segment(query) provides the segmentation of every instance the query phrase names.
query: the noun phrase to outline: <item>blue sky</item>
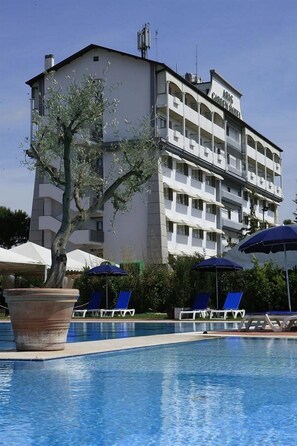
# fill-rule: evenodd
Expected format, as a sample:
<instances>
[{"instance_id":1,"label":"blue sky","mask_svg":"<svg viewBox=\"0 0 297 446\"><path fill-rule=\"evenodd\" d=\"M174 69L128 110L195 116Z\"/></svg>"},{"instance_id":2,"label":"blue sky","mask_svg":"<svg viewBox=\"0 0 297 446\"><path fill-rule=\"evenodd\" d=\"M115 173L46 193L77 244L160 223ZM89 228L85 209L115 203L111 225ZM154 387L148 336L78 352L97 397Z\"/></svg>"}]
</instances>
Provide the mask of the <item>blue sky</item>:
<instances>
[{"instance_id":1,"label":"blue sky","mask_svg":"<svg viewBox=\"0 0 297 446\"><path fill-rule=\"evenodd\" d=\"M21 209L30 214L33 192L34 174L21 165L23 157L20 145L29 134L29 87L24 83L43 70L45 54L54 53L56 63L92 43L138 55L136 36L143 24L149 22L153 41L149 57L165 63L182 74L196 71L196 46L198 73L205 81L209 79L209 69L215 69L243 94L242 103L243 120L283 149L283 187L285 199L280 208L280 223L285 218L293 218L292 212L296 210L293 200L297 192L296 146L297 102L296 74L297 70L297 38L296 34L297 12L297 0L286 0L282 2L275 0L124 0L0 0L0 48L1 52L0 75L1 80L0 95L0 204L15 209Z\"/></svg>"}]
</instances>

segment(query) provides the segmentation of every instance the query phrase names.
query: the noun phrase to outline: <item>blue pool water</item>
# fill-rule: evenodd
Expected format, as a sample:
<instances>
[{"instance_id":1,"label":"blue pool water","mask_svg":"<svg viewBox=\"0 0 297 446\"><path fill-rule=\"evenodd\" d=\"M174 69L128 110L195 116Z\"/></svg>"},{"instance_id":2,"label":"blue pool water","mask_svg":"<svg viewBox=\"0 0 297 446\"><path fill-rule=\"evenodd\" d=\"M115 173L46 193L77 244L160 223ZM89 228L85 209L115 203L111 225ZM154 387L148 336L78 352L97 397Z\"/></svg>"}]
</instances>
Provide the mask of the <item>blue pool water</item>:
<instances>
[{"instance_id":1,"label":"blue pool water","mask_svg":"<svg viewBox=\"0 0 297 446\"><path fill-rule=\"evenodd\" d=\"M68 335L67 342L76 342L93 341L107 339L111 339L135 336L142 336L197 331L211 331L236 328L238 323L226 323L196 322L190 323L180 322L151 322L118 322L76 322L71 323ZM15 349L14 339L11 324L5 323L0 323L0 351Z\"/></svg>"},{"instance_id":2,"label":"blue pool water","mask_svg":"<svg viewBox=\"0 0 297 446\"><path fill-rule=\"evenodd\" d=\"M297 341L293 339L281 339L239 338L206 339L198 342L172 345L43 362L16 362L0 361L0 446L165 446L218 446L291 445L296 444L297 430L296 426L297 414Z\"/></svg>"}]
</instances>

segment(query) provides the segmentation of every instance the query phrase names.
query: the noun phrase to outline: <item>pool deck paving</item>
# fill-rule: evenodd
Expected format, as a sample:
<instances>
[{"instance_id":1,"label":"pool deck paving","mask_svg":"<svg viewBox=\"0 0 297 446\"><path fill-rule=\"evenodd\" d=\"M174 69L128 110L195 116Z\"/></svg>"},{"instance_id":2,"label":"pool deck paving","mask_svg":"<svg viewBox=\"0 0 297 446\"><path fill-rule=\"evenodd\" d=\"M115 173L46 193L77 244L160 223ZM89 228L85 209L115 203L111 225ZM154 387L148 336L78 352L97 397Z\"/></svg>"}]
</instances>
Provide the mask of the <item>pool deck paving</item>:
<instances>
[{"instance_id":1,"label":"pool deck paving","mask_svg":"<svg viewBox=\"0 0 297 446\"><path fill-rule=\"evenodd\" d=\"M276 332L265 330L260 332L256 331L241 332L236 329L229 330L202 332L188 332L145 336L122 338L95 341L91 341L71 343L67 343L64 350L56 351L18 351L14 350L0 351L0 360L44 361L48 360L95 354L112 352L130 349L141 348L180 343L193 342L208 339L216 339L222 337L254 337L265 338L269 337L278 338L297 338L297 332ZM175 322L166 320L149 320L146 322ZM130 319L125 322L145 322L142 320L132 320ZM77 320L78 323L84 320Z\"/></svg>"},{"instance_id":2,"label":"pool deck paving","mask_svg":"<svg viewBox=\"0 0 297 446\"><path fill-rule=\"evenodd\" d=\"M70 343L66 344L65 349L60 351L17 351L13 350L0 352L0 360L45 360L87 355L92 354L111 352L130 349L148 347L162 345L196 341L201 339L205 339L204 335L194 332L188 333L169 334L133 337L95 341Z\"/></svg>"}]
</instances>

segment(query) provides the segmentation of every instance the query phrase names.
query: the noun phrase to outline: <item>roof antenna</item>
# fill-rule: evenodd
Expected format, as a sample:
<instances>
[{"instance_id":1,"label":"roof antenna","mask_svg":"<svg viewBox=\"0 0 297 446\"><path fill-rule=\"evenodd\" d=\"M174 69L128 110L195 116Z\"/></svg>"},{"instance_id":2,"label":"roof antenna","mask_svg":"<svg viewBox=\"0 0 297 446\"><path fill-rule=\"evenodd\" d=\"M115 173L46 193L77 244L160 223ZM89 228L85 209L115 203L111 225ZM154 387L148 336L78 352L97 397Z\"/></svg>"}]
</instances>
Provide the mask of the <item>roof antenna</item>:
<instances>
[{"instance_id":1,"label":"roof antenna","mask_svg":"<svg viewBox=\"0 0 297 446\"><path fill-rule=\"evenodd\" d=\"M137 34L138 48L141 52L141 57L145 59L147 58L147 53L150 48L151 44L149 23L146 23L143 27Z\"/></svg>"},{"instance_id":2,"label":"roof antenna","mask_svg":"<svg viewBox=\"0 0 297 446\"><path fill-rule=\"evenodd\" d=\"M197 43L196 46L196 74L195 72L196 76L196 81L197 83L198 75L198 52Z\"/></svg>"},{"instance_id":3,"label":"roof antenna","mask_svg":"<svg viewBox=\"0 0 297 446\"><path fill-rule=\"evenodd\" d=\"M156 61L158 61L158 30L156 30L155 32L155 36L156 52Z\"/></svg>"}]
</instances>

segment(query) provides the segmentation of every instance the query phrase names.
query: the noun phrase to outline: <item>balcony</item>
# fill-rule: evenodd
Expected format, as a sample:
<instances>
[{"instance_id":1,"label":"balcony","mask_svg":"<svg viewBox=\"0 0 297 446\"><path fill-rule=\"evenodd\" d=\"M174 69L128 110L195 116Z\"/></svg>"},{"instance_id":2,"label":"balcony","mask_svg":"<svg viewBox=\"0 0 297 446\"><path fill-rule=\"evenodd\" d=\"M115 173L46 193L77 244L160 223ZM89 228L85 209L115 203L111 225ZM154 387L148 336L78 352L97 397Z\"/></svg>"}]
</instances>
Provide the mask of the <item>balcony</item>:
<instances>
[{"instance_id":1,"label":"balcony","mask_svg":"<svg viewBox=\"0 0 297 446\"><path fill-rule=\"evenodd\" d=\"M238 205L242 204L242 197L237 194L230 192L223 188L222 189L222 199L223 199L229 202L234 203Z\"/></svg>"},{"instance_id":2,"label":"balcony","mask_svg":"<svg viewBox=\"0 0 297 446\"><path fill-rule=\"evenodd\" d=\"M163 94L159 94L157 98L157 107L159 108L163 108L167 107L167 96L164 92Z\"/></svg>"},{"instance_id":3,"label":"balcony","mask_svg":"<svg viewBox=\"0 0 297 446\"><path fill-rule=\"evenodd\" d=\"M39 187L39 198L49 198L61 204L62 204L63 194L63 190L57 187L50 183L46 183L44 184L40 184ZM91 205L91 201L92 199L88 197L85 197L82 201L82 206L86 209ZM72 200L71 203L71 210L77 211L77 209L74 200Z\"/></svg>"},{"instance_id":4,"label":"balcony","mask_svg":"<svg viewBox=\"0 0 297 446\"><path fill-rule=\"evenodd\" d=\"M87 229L81 229L83 230L78 230L73 233L70 238L70 242L76 244L80 245L85 244L99 244L101 245L104 241L104 231L98 231ZM61 222L53 217L49 216L40 216L39 219L39 230L47 230L56 233L60 227Z\"/></svg>"},{"instance_id":5,"label":"balcony","mask_svg":"<svg viewBox=\"0 0 297 446\"><path fill-rule=\"evenodd\" d=\"M239 169L229 164L227 166L227 170L231 173L237 176L243 177L242 176L242 171Z\"/></svg>"},{"instance_id":6,"label":"balcony","mask_svg":"<svg viewBox=\"0 0 297 446\"><path fill-rule=\"evenodd\" d=\"M228 146L229 146L235 149L240 152L241 152L241 144L242 143L238 142L232 138L231 139L228 135L226 138Z\"/></svg>"},{"instance_id":7,"label":"balcony","mask_svg":"<svg viewBox=\"0 0 297 446\"><path fill-rule=\"evenodd\" d=\"M222 226L223 228L227 228L232 230L239 231L242 229L243 225L243 223L238 222L240 221L235 221L230 219L224 218L222 218Z\"/></svg>"},{"instance_id":8,"label":"balcony","mask_svg":"<svg viewBox=\"0 0 297 446\"><path fill-rule=\"evenodd\" d=\"M212 134L212 121L206 118L206 117L202 115L201 114L199 118L200 120L200 127L205 130L209 133Z\"/></svg>"},{"instance_id":9,"label":"balcony","mask_svg":"<svg viewBox=\"0 0 297 446\"><path fill-rule=\"evenodd\" d=\"M214 123L213 126L213 132L216 137L223 141L225 140L225 129L218 125Z\"/></svg>"}]
</instances>

